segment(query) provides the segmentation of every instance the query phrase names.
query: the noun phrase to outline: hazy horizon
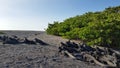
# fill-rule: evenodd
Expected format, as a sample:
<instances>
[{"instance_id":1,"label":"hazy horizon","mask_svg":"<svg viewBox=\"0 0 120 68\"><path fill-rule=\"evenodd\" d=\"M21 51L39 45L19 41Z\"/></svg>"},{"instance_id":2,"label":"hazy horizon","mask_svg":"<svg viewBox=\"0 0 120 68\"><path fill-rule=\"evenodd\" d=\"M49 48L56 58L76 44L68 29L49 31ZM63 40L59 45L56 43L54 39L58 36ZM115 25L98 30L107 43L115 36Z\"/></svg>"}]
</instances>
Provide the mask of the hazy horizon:
<instances>
[{"instance_id":1,"label":"hazy horizon","mask_svg":"<svg viewBox=\"0 0 120 68\"><path fill-rule=\"evenodd\" d=\"M48 25L48 23L53 23L53 21L63 21L64 19L78 15L85 14L83 13L90 12L101 11L108 7L119 6L120 4L120 0L0 0L0 30L29 30L42 31L46 29Z\"/></svg>"}]
</instances>

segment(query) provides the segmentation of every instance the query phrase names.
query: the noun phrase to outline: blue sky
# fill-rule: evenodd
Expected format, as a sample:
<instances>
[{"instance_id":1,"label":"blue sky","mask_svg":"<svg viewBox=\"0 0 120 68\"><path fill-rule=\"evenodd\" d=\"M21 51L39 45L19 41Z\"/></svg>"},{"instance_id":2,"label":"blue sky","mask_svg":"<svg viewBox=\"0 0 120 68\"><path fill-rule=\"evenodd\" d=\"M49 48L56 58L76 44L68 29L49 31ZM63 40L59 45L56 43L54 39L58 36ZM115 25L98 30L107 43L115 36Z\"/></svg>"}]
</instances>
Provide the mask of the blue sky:
<instances>
[{"instance_id":1,"label":"blue sky","mask_svg":"<svg viewBox=\"0 0 120 68\"><path fill-rule=\"evenodd\" d=\"M97 11L101 11L110 6L119 6L120 4L120 0L0 0L0 30L43 30L47 28L48 23L53 23L53 21L63 21L64 19L78 15L80 15L90 11L94 12Z\"/></svg>"}]
</instances>

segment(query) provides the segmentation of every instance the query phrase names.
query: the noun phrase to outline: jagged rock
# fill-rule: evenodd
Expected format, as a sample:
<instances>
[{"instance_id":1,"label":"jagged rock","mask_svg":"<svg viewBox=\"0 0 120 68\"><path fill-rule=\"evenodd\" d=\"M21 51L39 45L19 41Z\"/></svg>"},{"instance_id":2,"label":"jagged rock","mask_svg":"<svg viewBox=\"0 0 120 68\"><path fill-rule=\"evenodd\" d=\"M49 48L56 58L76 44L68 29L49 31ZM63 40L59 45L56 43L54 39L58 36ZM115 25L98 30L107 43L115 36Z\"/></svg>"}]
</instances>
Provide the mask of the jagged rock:
<instances>
[{"instance_id":1,"label":"jagged rock","mask_svg":"<svg viewBox=\"0 0 120 68\"><path fill-rule=\"evenodd\" d=\"M4 44L32 44L36 45L37 43L41 45L48 45L48 44L39 39L35 38L34 40L30 40L26 37L23 39L20 38L15 35L9 36L3 35L5 36L0 36L0 42L2 42Z\"/></svg>"},{"instance_id":2,"label":"jagged rock","mask_svg":"<svg viewBox=\"0 0 120 68\"><path fill-rule=\"evenodd\" d=\"M70 40L66 42L67 46L73 48L71 47L78 48L79 47L78 44L75 43L70 41Z\"/></svg>"},{"instance_id":3,"label":"jagged rock","mask_svg":"<svg viewBox=\"0 0 120 68\"><path fill-rule=\"evenodd\" d=\"M6 39L3 40L3 44L19 44L19 41L17 39L9 37L5 37L7 38L3 37Z\"/></svg>"},{"instance_id":4,"label":"jagged rock","mask_svg":"<svg viewBox=\"0 0 120 68\"><path fill-rule=\"evenodd\" d=\"M25 36L25 39L23 43L28 44L36 44L36 42L31 40L28 40Z\"/></svg>"},{"instance_id":5,"label":"jagged rock","mask_svg":"<svg viewBox=\"0 0 120 68\"><path fill-rule=\"evenodd\" d=\"M6 41L4 40L8 39L8 36L3 35L5 36L0 36L0 40L2 41Z\"/></svg>"},{"instance_id":6,"label":"jagged rock","mask_svg":"<svg viewBox=\"0 0 120 68\"><path fill-rule=\"evenodd\" d=\"M120 68L120 60L117 60L116 65L117 63L117 68Z\"/></svg>"},{"instance_id":7,"label":"jagged rock","mask_svg":"<svg viewBox=\"0 0 120 68\"><path fill-rule=\"evenodd\" d=\"M65 57L66 55L70 57L78 60L85 61L86 63L86 61L90 63L94 63L104 67L110 68L114 68L118 67L119 68L120 66L120 60L119 62L120 58L120 52L117 51L106 47L98 47L94 48L90 46L88 46L85 44L83 44L79 45L73 42L70 41L70 40L66 42L65 43L61 42L61 46L59 48L59 52L64 53L65 53Z\"/></svg>"},{"instance_id":8,"label":"jagged rock","mask_svg":"<svg viewBox=\"0 0 120 68\"><path fill-rule=\"evenodd\" d=\"M67 51L71 53L75 52L79 52L75 49L77 48L73 46L70 46L61 42L62 46L61 44L61 47L59 47L59 52L67 50Z\"/></svg>"},{"instance_id":9,"label":"jagged rock","mask_svg":"<svg viewBox=\"0 0 120 68\"><path fill-rule=\"evenodd\" d=\"M81 51L95 51L95 49L91 47L86 45L87 44L82 44L81 46L80 44Z\"/></svg>"},{"instance_id":10,"label":"jagged rock","mask_svg":"<svg viewBox=\"0 0 120 68\"><path fill-rule=\"evenodd\" d=\"M39 39L35 38L35 42L40 44L41 45L48 45L48 44Z\"/></svg>"},{"instance_id":11,"label":"jagged rock","mask_svg":"<svg viewBox=\"0 0 120 68\"><path fill-rule=\"evenodd\" d=\"M19 38L15 35L12 35L13 38Z\"/></svg>"}]
</instances>

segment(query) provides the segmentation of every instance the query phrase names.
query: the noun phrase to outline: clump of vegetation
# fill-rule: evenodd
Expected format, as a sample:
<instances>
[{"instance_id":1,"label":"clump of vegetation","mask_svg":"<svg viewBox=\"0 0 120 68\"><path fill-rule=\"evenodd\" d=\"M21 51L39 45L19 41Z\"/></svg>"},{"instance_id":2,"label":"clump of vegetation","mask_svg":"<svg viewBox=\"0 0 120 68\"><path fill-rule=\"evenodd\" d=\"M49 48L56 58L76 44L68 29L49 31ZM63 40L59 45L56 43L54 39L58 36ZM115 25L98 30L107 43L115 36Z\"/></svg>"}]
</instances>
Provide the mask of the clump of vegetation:
<instances>
[{"instance_id":1,"label":"clump of vegetation","mask_svg":"<svg viewBox=\"0 0 120 68\"><path fill-rule=\"evenodd\" d=\"M120 6L116 6L118 7L111 7L107 8L103 11L97 12L89 12L82 15L78 15L74 17L69 18L63 21L64 22L59 22L55 21L53 24L49 24L47 30L46 30L48 34L56 35L58 36L62 36L66 38L73 39L79 39L84 41L89 45L111 45L109 46L113 47L115 46L120 47Z\"/></svg>"},{"instance_id":2,"label":"clump of vegetation","mask_svg":"<svg viewBox=\"0 0 120 68\"><path fill-rule=\"evenodd\" d=\"M0 34L5 34L2 32L0 32Z\"/></svg>"}]
</instances>

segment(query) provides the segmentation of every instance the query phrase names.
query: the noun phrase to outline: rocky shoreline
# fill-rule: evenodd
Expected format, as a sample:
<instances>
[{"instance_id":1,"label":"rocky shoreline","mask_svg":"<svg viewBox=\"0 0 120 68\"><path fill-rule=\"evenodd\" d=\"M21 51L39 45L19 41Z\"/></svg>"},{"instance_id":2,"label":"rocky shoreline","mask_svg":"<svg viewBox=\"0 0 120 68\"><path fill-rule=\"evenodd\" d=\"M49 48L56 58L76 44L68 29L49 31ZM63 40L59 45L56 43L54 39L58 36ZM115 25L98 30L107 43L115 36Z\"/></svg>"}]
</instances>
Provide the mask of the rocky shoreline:
<instances>
[{"instance_id":1,"label":"rocky shoreline","mask_svg":"<svg viewBox=\"0 0 120 68\"><path fill-rule=\"evenodd\" d=\"M70 58L71 57L67 57L63 55L59 54L59 49L58 49L60 46L61 45L60 42L66 42L67 40L68 39L64 39L60 37L49 35L48 36L45 32L41 31L3 31L5 34L4 35L9 37L13 36L13 35L18 37L19 38L24 39L21 41L25 41L25 37L29 40L31 40L35 42L35 38L40 39L38 40L43 40L41 41L48 44L47 46L40 44L36 43L38 44L28 44L24 43L20 44L4 44L4 46L1 42L0 47L0 68L22 68L20 67L25 68L104 68L104 67L94 64L92 64L78 60ZM0 35L2 37L4 36L2 35Z\"/></svg>"}]
</instances>

